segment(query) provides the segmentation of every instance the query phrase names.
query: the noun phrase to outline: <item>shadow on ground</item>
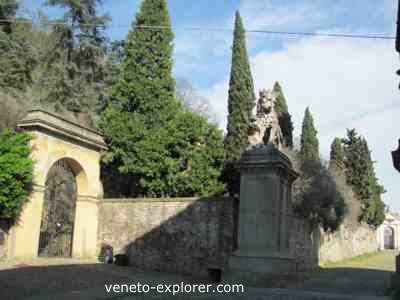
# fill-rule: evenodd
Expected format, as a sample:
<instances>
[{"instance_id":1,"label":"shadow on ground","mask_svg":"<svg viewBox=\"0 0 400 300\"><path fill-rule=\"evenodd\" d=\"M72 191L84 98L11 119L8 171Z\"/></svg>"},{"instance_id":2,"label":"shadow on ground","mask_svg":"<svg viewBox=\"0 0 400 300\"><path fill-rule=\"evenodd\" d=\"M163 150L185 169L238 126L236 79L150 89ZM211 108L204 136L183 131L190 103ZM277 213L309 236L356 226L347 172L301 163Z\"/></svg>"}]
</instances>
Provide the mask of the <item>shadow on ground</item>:
<instances>
[{"instance_id":1,"label":"shadow on ground","mask_svg":"<svg viewBox=\"0 0 400 300\"><path fill-rule=\"evenodd\" d=\"M120 267L112 265L98 264L74 264L70 265L40 266L20 266L0 271L0 299L14 300L27 299L76 299L107 299L105 285L114 284L134 284L139 283L154 286L161 284L171 284L183 282L188 284L201 283L211 283L180 275L140 270L132 267ZM313 273L305 274L305 278L298 276L286 282L279 282L272 288L286 288L290 290L276 290L245 287L245 294L224 294L230 299L357 299L363 299L367 296L382 296L386 294L392 272L379 270L350 268L326 268ZM120 295L117 299L132 299L138 297L145 299L169 299L174 296L167 294L161 295L154 292L144 295ZM181 294L177 297L189 298L194 297L200 299L225 299L224 295L213 293L195 295ZM330 293L328 298L322 296ZM108 295L113 298L119 295ZM321 297L318 293L323 293Z\"/></svg>"},{"instance_id":2,"label":"shadow on ground","mask_svg":"<svg viewBox=\"0 0 400 300\"><path fill-rule=\"evenodd\" d=\"M98 299L106 297L105 285L116 284L128 284L145 283L150 285L165 284L170 284L183 282L188 283L199 283L197 279L182 276L175 274L163 273L148 271L144 271L131 267L121 267L113 265L99 264L79 264L74 265L36 266L22 265L18 265L14 268L0 270L0 299L8 300L31 299L61 299L60 295L70 295L76 292L84 290L97 290L97 294L104 296L102 297L94 297L90 299ZM86 296L81 299L88 299Z\"/></svg>"}]
</instances>

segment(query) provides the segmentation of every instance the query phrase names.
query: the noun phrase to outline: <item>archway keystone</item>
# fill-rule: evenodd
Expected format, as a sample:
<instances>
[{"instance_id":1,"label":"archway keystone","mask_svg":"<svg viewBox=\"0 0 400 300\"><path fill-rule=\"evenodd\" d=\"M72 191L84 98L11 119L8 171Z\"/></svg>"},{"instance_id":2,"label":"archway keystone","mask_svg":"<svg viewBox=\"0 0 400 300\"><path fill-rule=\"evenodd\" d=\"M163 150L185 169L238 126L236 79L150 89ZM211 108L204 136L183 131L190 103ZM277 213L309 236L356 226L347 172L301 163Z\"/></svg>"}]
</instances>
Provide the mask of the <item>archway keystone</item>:
<instances>
[{"instance_id":1,"label":"archway keystone","mask_svg":"<svg viewBox=\"0 0 400 300\"><path fill-rule=\"evenodd\" d=\"M33 190L16 225L11 230L8 243L8 257L21 258L33 258L37 256L46 182L50 169L56 162L61 160L68 164L75 176L77 191L72 247L72 257L95 257L97 248L98 204L104 195L100 178L100 156L102 151L107 149L106 144L100 134L93 130L72 122L57 115L40 110L29 111L25 118L18 124L19 128L33 135L31 142L32 150L31 156L34 161L34 179Z\"/></svg>"}]
</instances>

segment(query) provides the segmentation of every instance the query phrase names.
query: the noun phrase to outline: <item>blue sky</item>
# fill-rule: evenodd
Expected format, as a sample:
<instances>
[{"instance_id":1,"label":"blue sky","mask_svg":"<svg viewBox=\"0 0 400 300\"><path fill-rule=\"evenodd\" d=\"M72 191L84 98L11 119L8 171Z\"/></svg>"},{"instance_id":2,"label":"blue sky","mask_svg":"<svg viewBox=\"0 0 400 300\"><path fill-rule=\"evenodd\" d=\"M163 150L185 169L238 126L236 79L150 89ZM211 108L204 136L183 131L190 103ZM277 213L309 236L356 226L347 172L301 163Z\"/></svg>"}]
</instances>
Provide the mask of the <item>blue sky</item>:
<instances>
[{"instance_id":1,"label":"blue sky","mask_svg":"<svg viewBox=\"0 0 400 300\"><path fill-rule=\"evenodd\" d=\"M249 33L246 38L256 90L272 87L274 81L279 80L283 87L298 136L305 107L310 106L318 130L322 156L327 160L330 144L335 136L344 137L347 128L355 128L368 140L375 162L378 177L387 190L384 200L392 210L400 211L400 174L393 169L389 152L395 149L399 137L400 99L397 87L399 79L394 73L400 65L394 49L394 42L389 40L365 40L311 37L291 37ZM181 27L192 26L232 28L234 11L240 9L246 29L330 32L380 34L394 36L395 30L396 0L390 0L234 0L169 0L169 8L175 34L174 67L175 76L187 79L208 99L217 117L218 123L223 129L226 125L227 89L231 56L232 32L188 31ZM111 39L124 39L141 2L137 0L104 0L100 10L113 18L107 33ZM37 0L23 0L21 14L31 13L40 7L43 1ZM62 12L57 9L43 8L52 17L60 16Z\"/></svg>"}]
</instances>

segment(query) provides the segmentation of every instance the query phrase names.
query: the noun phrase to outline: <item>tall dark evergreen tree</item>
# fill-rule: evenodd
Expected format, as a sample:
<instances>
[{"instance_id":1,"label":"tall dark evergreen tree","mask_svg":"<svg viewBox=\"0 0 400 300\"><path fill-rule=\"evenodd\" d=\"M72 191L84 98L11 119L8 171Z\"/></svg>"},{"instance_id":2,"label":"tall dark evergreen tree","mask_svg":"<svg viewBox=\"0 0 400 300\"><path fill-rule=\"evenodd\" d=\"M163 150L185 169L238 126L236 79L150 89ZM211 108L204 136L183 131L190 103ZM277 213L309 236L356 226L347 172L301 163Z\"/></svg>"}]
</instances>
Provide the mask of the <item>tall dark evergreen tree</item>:
<instances>
[{"instance_id":1,"label":"tall dark evergreen tree","mask_svg":"<svg viewBox=\"0 0 400 300\"><path fill-rule=\"evenodd\" d=\"M366 160L366 154L362 139L357 133L354 128L351 130L347 130L347 137L343 140L344 144L345 157L346 179L347 183L350 184L360 200L364 199L368 199L372 196L372 191L369 185L369 172L370 166L368 160Z\"/></svg>"},{"instance_id":2,"label":"tall dark evergreen tree","mask_svg":"<svg viewBox=\"0 0 400 300\"><path fill-rule=\"evenodd\" d=\"M307 106L305 113L302 125L301 142L301 147L300 154L302 162L309 161L319 161L319 143L317 137L317 131L314 125L314 121L310 111Z\"/></svg>"},{"instance_id":3,"label":"tall dark evergreen tree","mask_svg":"<svg viewBox=\"0 0 400 300\"><path fill-rule=\"evenodd\" d=\"M36 59L31 46L24 37L17 34L16 31L17 24L14 22L16 18L16 14L18 7L18 2L14 0L0 0L0 92L10 93L14 95L16 91L25 90L32 81L31 73L36 63ZM25 20L26 31L29 31L31 24Z\"/></svg>"},{"instance_id":4,"label":"tall dark evergreen tree","mask_svg":"<svg viewBox=\"0 0 400 300\"><path fill-rule=\"evenodd\" d=\"M384 221L385 217L385 206L381 198L381 194L385 193L384 187L379 184L376 175L374 167L374 162L372 161L371 154L367 141L363 137L362 142L362 146L364 159L367 163L368 167L367 171L368 177L368 188L370 191L371 195L369 199L363 199L363 202L361 220L375 227L379 226Z\"/></svg>"},{"instance_id":5,"label":"tall dark evergreen tree","mask_svg":"<svg viewBox=\"0 0 400 300\"><path fill-rule=\"evenodd\" d=\"M237 10L235 18L235 24L234 37L232 51L232 61L229 87L228 106L228 116L227 133L224 144L227 156L227 160L234 160L239 159L241 155L248 145L248 131L250 123L251 115L255 103L254 86L246 47L245 36L245 31L241 17Z\"/></svg>"},{"instance_id":6,"label":"tall dark evergreen tree","mask_svg":"<svg viewBox=\"0 0 400 300\"><path fill-rule=\"evenodd\" d=\"M123 110L129 112L135 112L145 116L145 122L147 126L163 126L167 120L171 119L176 112L177 106L177 102L175 98L175 82L172 76L172 70L173 62L172 58L173 44L172 44L174 36L172 31L166 0L145 0L143 2L126 40L124 53L125 57L122 67L121 77L114 90L112 98L116 99ZM155 29L141 28L150 26L160 26L164 29Z\"/></svg>"},{"instance_id":7,"label":"tall dark evergreen tree","mask_svg":"<svg viewBox=\"0 0 400 300\"><path fill-rule=\"evenodd\" d=\"M375 227L382 223L384 219L384 215L385 205L381 199L381 195L384 191L384 188L379 184L375 174L374 164L371 158L371 153L366 140L358 135L355 129L347 130L347 136L344 140L344 146L346 174L346 180L351 186L361 203L362 213L359 219Z\"/></svg>"},{"instance_id":8,"label":"tall dark evergreen tree","mask_svg":"<svg viewBox=\"0 0 400 300\"><path fill-rule=\"evenodd\" d=\"M330 165L329 163L330 168L334 168L335 170L342 171L344 170L344 161L345 157L341 139L340 139L336 137L332 143L331 145L330 158Z\"/></svg>"},{"instance_id":9,"label":"tall dark evergreen tree","mask_svg":"<svg viewBox=\"0 0 400 300\"><path fill-rule=\"evenodd\" d=\"M279 82L275 82L273 89L276 94L277 99L276 108L277 114L278 112L279 124L282 131L284 144L286 147L293 148L293 124L291 120L291 116L288 111L288 107L286 101L286 100Z\"/></svg>"},{"instance_id":10,"label":"tall dark evergreen tree","mask_svg":"<svg viewBox=\"0 0 400 300\"><path fill-rule=\"evenodd\" d=\"M67 11L62 18L53 27L52 32L55 44L46 57L46 69L40 81L41 86L46 93L40 97L40 101L46 106L61 112L65 110L73 113L90 115L95 109L106 79L104 41L102 34L109 16L98 16L96 7L100 0L48 0L46 4L63 8Z\"/></svg>"},{"instance_id":11,"label":"tall dark evergreen tree","mask_svg":"<svg viewBox=\"0 0 400 300\"><path fill-rule=\"evenodd\" d=\"M175 83L172 77L172 49L173 35L166 0L144 0L124 44L124 48L120 76L111 92L110 100L101 115L98 125L109 146L109 151L105 156L103 162L103 178L106 193L112 196L189 196L209 194L222 191L224 187L219 178L224 156L222 133L215 126L208 123L206 119L192 112L185 110L175 96Z\"/></svg>"}]
</instances>

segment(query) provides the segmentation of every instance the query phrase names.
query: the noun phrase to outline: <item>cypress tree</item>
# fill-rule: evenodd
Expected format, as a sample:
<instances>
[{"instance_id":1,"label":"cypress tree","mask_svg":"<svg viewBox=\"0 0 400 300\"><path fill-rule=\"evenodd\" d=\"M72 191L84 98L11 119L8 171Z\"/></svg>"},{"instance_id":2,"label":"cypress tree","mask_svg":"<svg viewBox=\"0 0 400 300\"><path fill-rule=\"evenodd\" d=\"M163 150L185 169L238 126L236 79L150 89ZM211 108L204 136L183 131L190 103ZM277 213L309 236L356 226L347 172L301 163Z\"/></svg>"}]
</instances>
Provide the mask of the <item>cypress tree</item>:
<instances>
[{"instance_id":1,"label":"cypress tree","mask_svg":"<svg viewBox=\"0 0 400 300\"><path fill-rule=\"evenodd\" d=\"M315 128L313 118L310 111L307 106L305 113L302 125L301 142L301 147L300 154L302 162L311 161L319 161L319 143L317 137L317 131Z\"/></svg>"},{"instance_id":2,"label":"cypress tree","mask_svg":"<svg viewBox=\"0 0 400 300\"><path fill-rule=\"evenodd\" d=\"M331 145L330 158L330 168L333 168L339 171L343 171L344 169L344 150L343 148L341 139L340 139L336 137L332 143Z\"/></svg>"},{"instance_id":3,"label":"cypress tree","mask_svg":"<svg viewBox=\"0 0 400 300\"><path fill-rule=\"evenodd\" d=\"M166 0L144 0L142 4L125 42L124 54L125 58L122 67L120 79L115 88L112 96L118 103L124 111L133 112L143 115L147 126L163 126L167 120L171 119L175 115L178 104L175 98L175 82L172 76L172 70L173 62L172 58L173 44L172 44L174 36L172 31ZM162 29L149 29L149 26L162 27Z\"/></svg>"},{"instance_id":4,"label":"cypress tree","mask_svg":"<svg viewBox=\"0 0 400 300\"><path fill-rule=\"evenodd\" d=\"M241 17L238 11L236 10L234 35L232 51L232 61L229 87L228 106L228 116L227 133L224 144L228 160L238 160L248 145L248 132L252 111L255 103L254 86L246 47L245 36L245 31Z\"/></svg>"},{"instance_id":5,"label":"cypress tree","mask_svg":"<svg viewBox=\"0 0 400 300\"><path fill-rule=\"evenodd\" d=\"M273 89L276 95L277 101L275 106L278 116L279 120L279 124L281 128L283 135L284 145L290 148L294 147L293 146L293 124L291 120L291 116L288 111L288 107L286 101L286 100L279 82L275 82Z\"/></svg>"},{"instance_id":6,"label":"cypress tree","mask_svg":"<svg viewBox=\"0 0 400 300\"><path fill-rule=\"evenodd\" d=\"M362 139L357 133L354 128L351 130L347 130L347 137L343 140L344 142L346 177L347 183L351 185L354 191L360 200L363 201L363 199L369 199L372 194L371 188L369 186L369 174L371 166L370 166L367 158L368 154Z\"/></svg>"},{"instance_id":7,"label":"cypress tree","mask_svg":"<svg viewBox=\"0 0 400 300\"><path fill-rule=\"evenodd\" d=\"M103 181L107 195L121 197L143 196L156 197L171 197L205 195L224 191L224 186L219 179L224 157L224 153L222 132L214 125L208 123L206 119L193 112L185 110L175 98L175 85L172 75L172 42L173 38L166 0L143 0L132 29L125 42L119 78L112 89L110 99L101 115L98 125L109 146L109 152L103 157Z\"/></svg>"},{"instance_id":8,"label":"cypress tree","mask_svg":"<svg viewBox=\"0 0 400 300\"><path fill-rule=\"evenodd\" d=\"M379 185L375 172L370 150L367 141L356 133L355 129L347 130L347 137L344 141L344 145L346 174L346 180L352 187L358 198L361 202L362 213L360 217L360 220L365 222L372 226L376 227L382 223L384 219L384 214L385 206L381 198L381 194L385 192L383 186Z\"/></svg>"}]
</instances>

